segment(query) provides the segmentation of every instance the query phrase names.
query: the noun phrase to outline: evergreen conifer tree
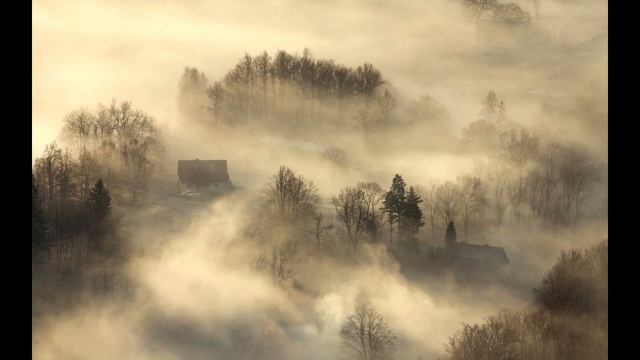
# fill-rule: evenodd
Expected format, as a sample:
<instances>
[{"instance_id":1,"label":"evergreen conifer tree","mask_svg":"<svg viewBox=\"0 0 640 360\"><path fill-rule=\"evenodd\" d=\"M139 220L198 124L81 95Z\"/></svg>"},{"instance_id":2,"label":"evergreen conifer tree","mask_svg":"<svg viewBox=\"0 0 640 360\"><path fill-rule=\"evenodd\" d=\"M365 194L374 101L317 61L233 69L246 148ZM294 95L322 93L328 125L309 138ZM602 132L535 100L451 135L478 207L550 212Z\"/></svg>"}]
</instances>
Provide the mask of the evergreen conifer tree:
<instances>
[{"instance_id":1,"label":"evergreen conifer tree","mask_svg":"<svg viewBox=\"0 0 640 360\"><path fill-rule=\"evenodd\" d=\"M98 222L102 220L110 213L111 207L111 198L108 189L104 186L103 182L100 178L94 186L90 191L88 198L88 204L94 220Z\"/></svg>"},{"instance_id":2,"label":"evergreen conifer tree","mask_svg":"<svg viewBox=\"0 0 640 360\"><path fill-rule=\"evenodd\" d=\"M403 205L398 224L399 226L399 232L402 238L406 240L415 240L415 237L419 231L420 227L424 225L422 221L423 213L419 205L423 201L419 195L414 191L413 187L410 187L406 197L406 201Z\"/></svg>"},{"instance_id":3,"label":"evergreen conifer tree","mask_svg":"<svg viewBox=\"0 0 640 360\"><path fill-rule=\"evenodd\" d=\"M393 243L393 226L398 220L403 210L406 199L405 188L406 184L402 177L397 173L393 178L390 190L387 192L383 201L382 211L386 214L389 226L390 238L390 243Z\"/></svg>"}]
</instances>

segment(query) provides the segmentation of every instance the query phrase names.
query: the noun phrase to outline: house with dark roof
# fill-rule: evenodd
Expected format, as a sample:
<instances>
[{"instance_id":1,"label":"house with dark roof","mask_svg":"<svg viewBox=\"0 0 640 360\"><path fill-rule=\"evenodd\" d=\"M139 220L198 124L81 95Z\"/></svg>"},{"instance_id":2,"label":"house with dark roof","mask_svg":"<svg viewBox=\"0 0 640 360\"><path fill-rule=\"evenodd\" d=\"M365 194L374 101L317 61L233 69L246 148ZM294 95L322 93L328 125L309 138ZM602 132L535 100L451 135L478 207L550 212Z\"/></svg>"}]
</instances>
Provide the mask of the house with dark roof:
<instances>
[{"instance_id":1,"label":"house with dark roof","mask_svg":"<svg viewBox=\"0 0 640 360\"><path fill-rule=\"evenodd\" d=\"M449 251L450 256L456 265L470 269L492 271L496 271L509 264L509 261L503 248L486 245L468 244L463 242L454 244Z\"/></svg>"},{"instance_id":2,"label":"house with dark roof","mask_svg":"<svg viewBox=\"0 0 640 360\"><path fill-rule=\"evenodd\" d=\"M194 190L203 193L207 193L211 194L218 193L231 189L233 187L228 172L226 160L178 160L178 171L179 183L181 190Z\"/></svg>"},{"instance_id":3,"label":"house with dark roof","mask_svg":"<svg viewBox=\"0 0 640 360\"><path fill-rule=\"evenodd\" d=\"M461 242L456 242L445 247L445 260L453 271L460 276L468 280L493 282L502 278L508 275L508 269L509 261L503 248L488 245L472 244Z\"/></svg>"},{"instance_id":4,"label":"house with dark roof","mask_svg":"<svg viewBox=\"0 0 640 360\"><path fill-rule=\"evenodd\" d=\"M509 263L507 256L503 248L499 247L491 246L487 244L471 244L463 242L458 242L454 226L452 222L449 225L445 239L444 256L446 263L459 273L468 277L486 279L494 279L505 273L506 268Z\"/></svg>"}]
</instances>

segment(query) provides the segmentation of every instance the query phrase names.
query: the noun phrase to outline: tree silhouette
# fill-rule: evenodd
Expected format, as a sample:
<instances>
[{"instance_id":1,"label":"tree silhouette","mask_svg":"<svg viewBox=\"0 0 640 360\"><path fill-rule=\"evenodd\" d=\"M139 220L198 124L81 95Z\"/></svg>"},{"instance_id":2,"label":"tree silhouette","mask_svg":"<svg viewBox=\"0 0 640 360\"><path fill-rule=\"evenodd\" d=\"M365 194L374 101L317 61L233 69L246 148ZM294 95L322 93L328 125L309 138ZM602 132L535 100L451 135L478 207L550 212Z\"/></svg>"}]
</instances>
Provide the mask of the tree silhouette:
<instances>
[{"instance_id":1,"label":"tree silhouette","mask_svg":"<svg viewBox=\"0 0 640 360\"><path fill-rule=\"evenodd\" d=\"M208 87L206 78L195 69L187 68L180 83L180 105L183 113L194 118L199 118L203 106L209 110L215 123L222 121L231 124L261 121L279 122L283 119L293 119L298 126L305 122L317 123L328 120L328 116L323 116L323 109L330 108L337 103L338 112L336 122L341 123L353 108L350 104L365 105L366 109L379 93L380 111L382 118L388 120L395 105L395 99L388 91L384 92L379 88L385 83L380 72L373 65L366 63L354 69L336 63L328 59L316 59L307 48L301 55L280 51L272 56L265 52L253 57L246 53L233 68L225 74L223 80ZM192 95L193 91L199 91L203 94Z\"/></svg>"},{"instance_id":2,"label":"tree silhouette","mask_svg":"<svg viewBox=\"0 0 640 360\"><path fill-rule=\"evenodd\" d=\"M37 260L43 251L47 250L47 239L45 218L38 197L38 187L34 176L32 172L32 259Z\"/></svg>"},{"instance_id":3,"label":"tree silhouette","mask_svg":"<svg viewBox=\"0 0 640 360\"><path fill-rule=\"evenodd\" d=\"M372 308L367 306L358 306L355 313L347 318L345 323L342 328L340 334L345 348L353 359L364 360L377 360L388 359L396 348L396 337L385 321L381 314Z\"/></svg>"},{"instance_id":4,"label":"tree silhouette","mask_svg":"<svg viewBox=\"0 0 640 360\"><path fill-rule=\"evenodd\" d=\"M456 230L453 221L450 221L446 230L445 241L446 246L450 247L451 246L455 245L457 240Z\"/></svg>"},{"instance_id":5,"label":"tree silhouette","mask_svg":"<svg viewBox=\"0 0 640 360\"><path fill-rule=\"evenodd\" d=\"M399 233L404 240L415 241L415 237L419 231L419 228L425 224L422 221L423 213L419 205L423 201L419 195L415 192L413 187L411 186L407 194L406 201L403 206L402 212L399 218Z\"/></svg>"},{"instance_id":6,"label":"tree silhouette","mask_svg":"<svg viewBox=\"0 0 640 360\"><path fill-rule=\"evenodd\" d=\"M91 212L95 221L98 222L102 220L110 213L111 207L111 198L109 192L103 183L102 179L99 179L89 193L88 202Z\"/></svg>"},{"instance_id":7,"label":"tree silhouette","mask_svg":"<svg viewBox=\"0 0 640 360\"><path fill-rule=\"evenodd\" d=\"M397 173L393 178L390 190L387 192L383 201L382 211L386 214L389 227L390 237L390 244L393 244L393 226L398 220L403 210L406 199L405 188L406 184L402 177Z\"/></svg>"},{"instance_id":8,"label":"tree silhouette","mask_svg":"<svg viewBox=\"0 0 640 360\"><path fill-rule=\"evenodd\" d=\"M361 235L365 232L369 215L367 205L365 194L362 189L350 187L347 187L341 190L340 194L332 199L331 204L335 207L337 218L344 224L352 250L355 251L359 242Z\"/></svg>"},{"instance_id":9,"label":"tree silhouette","mask_svg":"<svg viewBox=\"0 0 640 360\"><path fill-rule=\"evenodd\" d=\"M301 176L296 175L294 171L287 167L281 166L277 174L273 175L272 180L267 186L265 193L267 207L279 222L287 222L309 217L315 214L319 202L319 198L317 194L317 187L310 181Z\"/></svg>"}]
</instances>

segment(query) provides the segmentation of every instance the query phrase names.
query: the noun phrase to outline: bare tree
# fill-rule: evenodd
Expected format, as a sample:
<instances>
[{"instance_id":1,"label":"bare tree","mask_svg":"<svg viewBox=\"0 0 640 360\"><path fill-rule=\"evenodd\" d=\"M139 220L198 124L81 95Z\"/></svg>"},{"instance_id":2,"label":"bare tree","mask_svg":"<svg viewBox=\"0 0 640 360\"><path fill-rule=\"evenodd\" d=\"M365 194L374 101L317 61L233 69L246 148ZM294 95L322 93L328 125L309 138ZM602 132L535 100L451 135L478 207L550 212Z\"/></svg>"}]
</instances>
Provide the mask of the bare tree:
<instances>
[{"instance_id":1,"label":"bare tree","mask_svg":"<svg viewBox=\"0 0 640 360\"><path fill-rule=\"evenodd\" d=\"M222 104L224 97L224 88L220 82L216 81L213 85L207 88L207 97L209 100L207 108L213 116L213 121L215 125L218 125L221 111L222 109Z\"/></svg>"},{"instance_id":2,"label":"bare tree","mask_svg":"<svg viewBox=\"0 0 640 360\"><path fill-rule=\"evenodd\" d=\"M435 241L435 236L437 224L437 221L440 215L437 200L437 187L436 183L431 183L429 187L417 186L416 189L417 193L422 197L423 201L423 207L425 210L425 216L429 223L430 227L430 240L431 242Z\"/></svg>"},{"instance_id":3,"label":"bare tree","mask_svg":"<svg viewBox=\"0 0 640 360\"><path fill-rule=\"evenodd\" d=\"M320 256L321 252L329 248L329 244L331 240L329 236L329 232L333 229L333 224L325 224L324 217L321 212L317 212L313 217L313 225L310 230L306 230L307 234L311 235L312 239L314 243L315 252L316 256Z\"/></svg>"},{"instance_id":4,"label":"bare tree","mask_svg":"<svg viewBox=\"0 0 640 360\"><path fill-rule=\"evenodd\" d=\"M459 191L458 187L454 184L449 181L438 187L436 191L436 201L438 208L438 212L443 224L445 226L454 219L458 211L457 206L457 202L459 195Z\"/></svg>"},{"instance_id":5,"label":"bare tree","mask_svg":"<svg viewBox=\"0 0 640 360\"><path fill-rule=\"evenodd\" d=\"M391 120L391 114L396 105L396 100L395 98L388 89L384 89L383 94L377 97L378 104L380 109L381 116L384 125L388 125Z\"/></svg>"},{"instance_id":6,"label":"bare tree","mask_svg":"<svg viewBox=\"0 0 640 360\"><path fill-rule=\"evenodd\" d=\"M159 140L159 131L153 118L142 111L133 108L130 102L123 102L118 105L114 101L108 109L107 115L115 136L115 142L122 161L122 175L131 202L135 202L139 194L145 191L150 176L154 170L155 158L161 154L161 148Z\"/></svg>"},{"instance_id":7,"label":"bare tree","mask_svg":"<svg viewBox=\"0 0 640 360\"><path fill-rule=\"evenodd\" d=\"M503 156L512 164L514 165L517 172L517 177L516 181L512 183L511 195L513 209L515 214L516 220L522 221L522 206L524 202L524 169L528 162L536 157L539 146L539 139L524 128L519 130L512 130L501 135Z\"/></svg>"},{"instance_id":8,"label":"bare tree","mask_svg":"<svg viewBox=\"0 0 640 360\"><path fill-rule=\"evenodd\" d=\"M62 135L64 139L77 146L77 150L81 151L85 150L96 124L96 117L86 109L79 109L81 110L74 111L67 115L63 120L64 124Z\"/></svg>"},{"instance_id":9,"label":"bare tree","mask_svg":"<svg viewBox=\"0 0 640 360\"><path fill-rule=\"evenodd\" d=\"M473 12L476 23L486 11L492 11L494 20L510 23L519 24L530 22L531 20L529 13L525 11L516 3L510 3L502 4L495 0L463 0L462 4ZM538 10L538 1L534 0L536 3L536 17Z\"/></svg>"},{"instance_id":10,"label":"bare tree","mask_svg":"<svg viewBox=\"0 0 640 360\"><path fill-rule=\"evenodd\" d=\"M207 79L204 74L200 72L195 68L186 67L180 79L179 86L178 109L182 115L189 119L198 121L202 120L203 110L207 101L206 95L207 87Z\"/></svg>"},{"instance_id":11,"label":"bare tree","mask_svg":"<svg viewBox=\"0 0 640 360\"><path fill-rule=\"evenodd\" d=\"M347 187L341 190L340 194L332 199L331 203L334 205L338 219L343 223L346 229L348 238L353 251L355 251L359 242L361 236L366 229L368 217L368 212L367 203L364 192L360 189Z\"/></svg>"},{"instance_id":12,"label":"bare tree","mask_svg":"<svg viewBox=\"0 0 640 360\"><path fill-rule=\"evenodd\" d=\"M498 0L463 0L461 4L471 10L474 16L476 23L484 12L496 6Z\"/></svg>"},{"instance_id":13,"label":"bare tree","mask_svg":"<svg viewBox=\"0 0 640 360\"><path fill-rule=\"evenodd\" d=\"M524 359L518 350L522 348L519 343L521 339L521 315L518 313L502 312L497 315L488 317L486 323L481 325L476 324L474 325L464 324L461 330L450 339L446 347L446 351L448 355L445 359L450 360L462 360L501 359Z\"/></svg>"},{"instance_id":14,"label":"bare tree","mask_svg":"<svg viewBox=\"0 0 640 360\"><path fill-rule=\"evenodd\" d=\"M525 185L525 199L528 206L528 211L526 219L527 221L527 225L529 225L529 219L530 215L540 217L542 213L542 205L543 174L539 166L530 171L526 176L524 181Z\"/></svg>"},{"instance_id":15,"label":"bare tree","mask_svg":"<svg viewBox=\"0 0 640 360\"><path fill-rule=\"evenodd\" d=\"M497 4L493 9L493 19L513 24L523 24L527 23L531 21L531 17L529 13L521 8L518 4L514 3L509 3L505 4Z\"/></svg>"},{"instance_id":16,"label":"bare tree","mask_svg":"<svg viewBox=\"0 0 640 360\"><path fill-rule=\"evenodd\" d=\"M374 129L378 127L381 123L380 118L376 116L370 111L366 109L361 109L354 115L354 119L361 125L364 130L369 131Z\"/></svg>"},{"instance_id":17,"label":"bare tree","mask_svg":"<svg viewBox=\"0 0 640 360\"><path fill-rule=\"evenodd\" d=\"M254 58L253 64L255 68L254 70L257 79L260 83L261 92L260 97L260 103L263 112L263 116L268 116L268 101L267 97L268 83L268 79L270 71L271 63L271 58L265 50L263 53L259 55Z\"/></svg>"},{"instance_id":18,"label":"bare tree","mask_svg":"<svg viewBox=\"0 0 640 360\"><path fill-rule=\"evenodd\" d=\"M385 196L385 192L379 184L375 182L361 182L357 184L356 188L362 191L364 196L364 201L367 211L367 222L366 227L371 237L375 238L383 220L382 218L384 214L381 212L380 208Z\"/></svg>"},{"instance_id":19,"label":"bare tree","mask_svg":"<svg viewBox=\"0 0 640 360\"><path fill-rule=\"evenodd\" d=\"M293 241L287 241L283 244L275 249L272 249L270 257L264 254L262 254L255 260L254 269L260 272L268 272L274 282L279 285L283 286L295 275L291 263L293 258L297 252L297 244Z\"/></svg>"},{"instance_id":20,"label":"bare tree","mask_svg":"<svg viewBox=\"0 0 640 360\"><path fill-rule=\"evenodd\" d=\"M355 71L355 75L358 82L357 87L360 93L366 98L373 96L375 91L378 87L384 83L382 76L379 70L375 69L372 64L368 63L364 63L362 66L358 66Z\"/></svg>"},{"instance_id":21,"label":"bare tree","mask_svg":"<svg viewBox=\"0 0 640 360\"><path fill-rule=\"evenodd\" d=\"M346 153L343 149L334 146L329 146L321 155L326 159L330 161L334 164L340 166L347 166L348 160Z\"/></svg>"},{"instance_id":22,"label":"bare tree","mask_svg":"<svg viewBox=\"0 0 640 360\"><path fill-rule=\"evenodd\" d=\"M471 218L482 210L486 203L485 190L479 177L466 176L458 178L460 206L464 229L464 238L468 243L468 232L469 222Z\"/></svg>"},{"instance_id":23,"label":"bare tree","mask_svg":"<svg viewBox=\"0 0 640 360\"><path fill-rule=\"evenodd\" d=\"M496 124L488 120L480 119L472 122L463 129L463 142L473 150L488 150L492 151L497 149L499 146L499 136L500 132Z\"/></svg>"},{"instance_id":24,"label":"bare tree","mask_svg":"<svg viewBox=\"0 0 640 360\"><path fill-rule=\"evenodd\" d=\"M493 123L499 121L504 120L506 115L506 108L505 104L503 100L498 98L496 94L493 90L490 90L482 105L483 105L481 112L483 118ZM496 5L492 5L493 8Z\"/></svg>"},{"instance_id":25,"label":"bare tree","mask_svg":"<svg viewBox=\"0 0 640 360\"><path fill-rule=\"evenodd\" d=\"M371 307L362 305L357 307L355 313L347 318L345 323L342 328L340 334L344 345L351 358L361 360L378 360L389 359L396 348L396 337L381 315Z\"/></svg>"},{"instance_id":26,"label":"bare tree","mask_svg":"<svg viewBox=\"0 0 640 360\"><path fill-rule=\"evenodd\" d=\"M287 222L310 216L314 214L319 203L319 199L316 186L310 181L301 176L297 176L289 167L281 166L277 174L273 176L265 191L266 203L274 215L281 221Z\"/></svg>"},{"instance_id":27,"label":"bare tree","mask_svg":"<svg viewBox=\"0 0 640 360\"><path fill-rule=\"evenodd\" d=\"M562 149L558 144L553 143L546 145L541 153L540 153L538 161L541 175L540 204L539 206L543 222L547 222L551 215L554 202L554 198L559 185L559 179L558 172L560 156Z\"/></svg>"},{"instance_id":28,"label":"bare tree","mask_svg":"<svg viewBox=\"0 0 640 360\"><path fill-rule=\"evenodd\" d=\"M494 209L496 218L496 227L498 228L502 225L507 207L507 188L509 177L508 169L502 163L498 161L494 165L488 175L488 181L490 188L490 194L492 205Z\"/></svg>"},{"instance_id":29,"label":"bare tree","mask_svg":"<svg viewBox=\"0 0 640 360\"><path fill-rule=\"evenodd\" d=\"M88 150L84 149L80 153L78 157L77 175L78 181L78 187L80 200L86 200L90 189L98 175L99 169L99 164L97 160Z\"/></svg>"},{"instance_id":30,"label":"bare tree","mask_svg":"<svg viewBox=\"0 0 640 360\"><path fill-rule=\"evenodd\" d=\"M141 192L145 192L147 189L147 184L150 176L153 170L153 164L149 157L149 143L145 142L146 141L140 142L134 139L128 144L124 145L121 151L124 163L124 178L129 196L129 199L132 203L136 201Z\"/></svg>"},{"instance_id":31,"label":"bare tree","mask_svg":"<svg viewBox=\"0 0 640 360\"><path fill-rule=\"evenodd\" d=\"M570 223L571 211L573 207L573 223L577 224L580 206L586 200L590 193L590 186L594 179L594 164L591 158L585 150L575 146L571 147L566 147L561 158L561 165L559 169L559 180L562 187L561 199L562 205L562 216L565 223Z\"/></svg>"},{"instance_id":32,"label":"bare tree","mask_svg":"<svg viewBox=\"0 0 640 360\"><path fill-rule=\"evenodd\" d=\"M429 95L423 95L418 100L411 103L407 110L408 115L414 119L432 125L442 125L443 121L448 120L450 116L446 108L435 98Z\"/></svg>"}]
</instances>

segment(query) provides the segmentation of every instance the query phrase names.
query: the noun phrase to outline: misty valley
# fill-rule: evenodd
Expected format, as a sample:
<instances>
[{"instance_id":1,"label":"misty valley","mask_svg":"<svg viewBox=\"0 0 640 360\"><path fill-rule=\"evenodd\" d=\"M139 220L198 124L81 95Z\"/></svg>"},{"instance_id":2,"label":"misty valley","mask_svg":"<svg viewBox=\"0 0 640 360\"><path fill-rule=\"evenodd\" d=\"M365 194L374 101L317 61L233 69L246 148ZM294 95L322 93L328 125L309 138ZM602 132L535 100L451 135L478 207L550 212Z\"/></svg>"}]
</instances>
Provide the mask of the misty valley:
<instances>
[{"instance_id":1,"label":"misty valley","mask_svg":"<svg viewBox=\"0 0 640 360\"><path fill-rule=\"evenodd\" d=\"M407 61L428 63L414 71L392 66L378 51L331 52L280 44L276 51L264 51L258 42L209 64L201 58L186 59L167 87L130 100L127 87L113 85L112 98L65 107L32 159L32 346L35 359L422 359L466 360L495 359L608 359L608 185L606 63L606 29L586 39L574 39L549 25L566 17L575 4L568 1L442 1L428 12L448 27L459 21L475 31L465 49L452 53L436 38L425 39L427 55L395 53ZM587 0L582 11L598 19L607 14ZM364 13L385 17L383 5L363 5ZM41 10L43 24L60 15L52 7ZM277 28L280 18L266 17L265 28ZM399 17L413 20L409 10L398 4ZM228 4L219 11L233 17L235 7ZM323 36L338 44L332 29ZM314 13L312 6L302 1L304 12ZM390 21L397 32L406 28ZM163 90L172 95L154 98ZM182 36L186 28L172 29Z\"/></svg>"}]
</instances>

